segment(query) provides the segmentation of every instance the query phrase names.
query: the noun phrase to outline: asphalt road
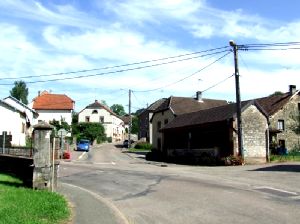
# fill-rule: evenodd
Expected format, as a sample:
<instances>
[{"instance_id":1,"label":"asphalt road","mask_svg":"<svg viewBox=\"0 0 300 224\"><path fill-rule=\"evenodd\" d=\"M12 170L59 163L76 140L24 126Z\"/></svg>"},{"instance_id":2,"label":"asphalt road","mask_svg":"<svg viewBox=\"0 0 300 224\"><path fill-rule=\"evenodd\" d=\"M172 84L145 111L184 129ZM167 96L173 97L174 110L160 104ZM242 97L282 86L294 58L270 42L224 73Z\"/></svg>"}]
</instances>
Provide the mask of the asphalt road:
<instances>
[{"instance_id":1,"label":"asphalt road","mask_svg":"<svg viewBox=\"0 0 300 224\"><path fill-rule=\"evenodd\" d=\"M74 152L72 156L74 161L62 163L60 170L60 182L77 186L103 198L127 219L129 223L139 224L152 223L174 224L221 223L299 223L300 217L300 163L280 164L272 164L261 166L213 167L184 166L172 164L150 163L142 159L140 155L122 153L122 149L110 144L93 147L89 153ZM93 212L91 216L102 215ZM79 223L90 223L83 220Z\"/></svg>"}]
</instances>

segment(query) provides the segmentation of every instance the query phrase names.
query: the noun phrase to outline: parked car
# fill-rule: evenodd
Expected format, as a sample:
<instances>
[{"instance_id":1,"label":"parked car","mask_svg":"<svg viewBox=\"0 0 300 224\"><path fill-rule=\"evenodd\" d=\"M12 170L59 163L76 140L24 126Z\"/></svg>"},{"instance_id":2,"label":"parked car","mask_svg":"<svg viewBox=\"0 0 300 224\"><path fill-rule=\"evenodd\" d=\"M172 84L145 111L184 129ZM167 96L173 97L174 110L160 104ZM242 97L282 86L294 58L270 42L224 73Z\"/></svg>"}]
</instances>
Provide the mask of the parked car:
<instances>
[{"instance_id":1,"label":"parked car","mask_svg":"<svg viewBox=\"0 0 300 224\"><path fill-rule=\"evenodd\" d=\"M124 140L123 145L124 148L128 148L129 146L129 140L125 139L127 140ZM134 142L133 140L130 141L132 145Z\"/></svg>"},{"instance_id":2,"label":"parked car","mask_svg":"<svg viewBox=\"0 0 300 224\"><path fill-rule=\"evenodd\" d=\"M90 148L90 141L85 139L81 139L77 144L76 150L79 151L86 151L88 152Z\"/></svg>"}]
</instances>

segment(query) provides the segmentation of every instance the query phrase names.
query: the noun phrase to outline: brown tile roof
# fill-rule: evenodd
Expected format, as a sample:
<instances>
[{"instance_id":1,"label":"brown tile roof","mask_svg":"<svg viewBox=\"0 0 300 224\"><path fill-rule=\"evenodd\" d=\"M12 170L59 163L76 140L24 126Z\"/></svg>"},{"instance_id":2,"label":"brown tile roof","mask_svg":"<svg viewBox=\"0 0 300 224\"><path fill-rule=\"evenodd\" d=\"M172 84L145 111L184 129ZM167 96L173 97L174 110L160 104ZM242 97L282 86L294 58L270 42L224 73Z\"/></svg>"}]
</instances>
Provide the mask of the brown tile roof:
<instances>
[{"instance_id":1,"label":"brown tile roof","mask_svg":"<svg viewBox=\"0 0 300 224\"><path fill-rule=\"evenodd\" d=\"M110 108L103 104L99 103L98 99L97 101L96 99L95 102L88 105L88 107L87 105L85 109L104 109L106 110L111 114L115 115L116 117L120 117L114 113Z\"/></svg>"},{"instance_id":2,"label":"brown tile roof","mask_svg":"<svg viewBox=\"0 0 300 224\"><path fill-rule=\"evenodd\" d=\"M196 126L211 123L223 121L236 117L236 103L231 103L233 104L229 104L204 110L196 111L197 112L183 114L176 117L161 130L164 130L186 127ZM260 106L256 101L245 101L241 102L242 110L244 110L250 105L255 105L266 115L265 113Z\"/></svg>"},{"instance_id":3,"label":"brown tile roof","mask_svg":"<svg viewBox=\"0 0 300 224\"><path fill-rule=\"evenodd\" d=\"M227 101L223 100L207 99L203 99L202 102L198 102L197 100L193 98L183 97L172 97L174 96L170 97L161 104L155 111L156 112L162 111L166 110L170 108L174 113L175 115L179 115L207 109L224 105L227 105Z\"/></svg>"},{"instance_id":4,"label":"brown tile roof","mask_svg":"<svg viewBox=\"0 0 300 224\"><path fill-rule=\"evenodd\" d=\"M281 109L291 98L295 94L286 93L282 95L275 95L256 99L257 102L261 105L263 109L267 112L268 116L270 116L272 115Z\"/></svg>"},{"instance_id":5,"label":"brown tile roof","mask_svg":"<svg viewBox=\"0 0 300 224\"><path fill-rule=\"evenodd\" d=\"M167 99L166 98L162 98L158 100L153 103L148 107L140 112L138 115L139 116L140 116L146 112L152 112L156 110L157 110L157 108L161 106L166 100L167 102Z\"/></svg>"},{"instance_id":6,"label":"brown tile roof","mask_svg":"<svg viewBox=\"0 0 300 224\"><path fill-rule=\"evenodd\" d=\"M67 96L63 94L57 94L43 93L43 94L37 97L33 100L33 109L40 110L73 110L74 108L74 101L70 98Z\"/></svg>"}]
</instances>

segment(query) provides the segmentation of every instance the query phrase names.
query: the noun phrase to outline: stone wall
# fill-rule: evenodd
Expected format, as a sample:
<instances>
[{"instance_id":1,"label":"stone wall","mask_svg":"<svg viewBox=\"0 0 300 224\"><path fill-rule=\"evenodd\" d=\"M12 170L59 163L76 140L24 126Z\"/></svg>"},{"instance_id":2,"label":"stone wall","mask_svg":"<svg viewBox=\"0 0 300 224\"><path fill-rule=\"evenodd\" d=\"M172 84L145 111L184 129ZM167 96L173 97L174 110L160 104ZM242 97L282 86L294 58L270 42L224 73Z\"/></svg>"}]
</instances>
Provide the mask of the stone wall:
<instances>
[{"instance_id":1,"label":"stone wall","mask_svg":"<svg viewBox=\"0 0 300 224\"><path fill-rule=\"evenodd\" d=\"M33 163L33 159L31 158L19 157L8 155L0 155L0 172L12 175L22 180L25 186L30 187L32 187L33 173L33 167L34 169Z\"/></svg>"},{"instance_id":2,"label":"stone wall","mask_svg":"<svg viewBox=\"0 0 300 224\"><path fill-rule=\"evenodd\" d=\"M267 118L253 105L247 108L242 114L243 139L244 155L246 163L248 163L251 161L257 161L266 162L267 154L267 134L266 136L267 130Z\"/></svg>"}]
</instances>

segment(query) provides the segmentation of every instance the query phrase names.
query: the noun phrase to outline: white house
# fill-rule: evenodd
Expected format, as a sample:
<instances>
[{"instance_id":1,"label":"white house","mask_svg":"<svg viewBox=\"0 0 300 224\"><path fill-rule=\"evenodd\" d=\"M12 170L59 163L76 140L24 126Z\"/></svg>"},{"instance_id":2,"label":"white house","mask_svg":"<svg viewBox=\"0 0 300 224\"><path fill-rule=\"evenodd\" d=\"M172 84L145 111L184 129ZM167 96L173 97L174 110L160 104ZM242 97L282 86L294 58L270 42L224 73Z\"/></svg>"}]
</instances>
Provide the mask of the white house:
<instances>
[{"instance_id":1,"label":"white house","mask_svg":"<svg viewBox=\"0 0 300 224\"><path fill-rule=\"evenodd\" d=\"M109 108L95 100L95 102L89 105L83 109L80 113L79 111L78 120L80 122L93 122L100 123L104 126L106 135L107 137L111 137L113 142L120 141L124 140L125 131L124 124L123 120L119 117L112 111Z\"/></svg>"},{"instance_id":2,"label":"white house","mask_svg":"<svg viewBox=\"0 0 300 224\"><path fill-rule=\"evenodd\" d=\"M30 105L30 107L40 114L38 120L49 122L53 120L60 121L62 120L66 122L70 125L71 125L72 121L72 113L74 109L74 101L66 95L64 94L53 94L46 91L41 92L36 98L35 97Z\"/></svg>"},{"instance_id":3,"label":"white house","mask_svg":"<svg viewBox=\"0 0 300 224\"><path fill-rule=\"evenodd\" d=\"M26 144L26 136L27 124L26 113L23 111L18 109L18 108L11 105L3 100L0 100L0 130L1 136L4 131L7 132L7 135L12 135L12 139L11 144L14 146L25 146Z\"/></svg>"},{"instance_id":4,"label":"white house","mask_svg":"<svg viewBox=\"0 0 300 224\"><path fill-rule=\"evenodd\" d=\"M3 101L4 101L13 107L17 108L18 110L23 112L26 116L26 123L28 129L29 127L31 131L31 129L32 125L37 123L37 121L39 114L34 110L14 97L13 96L9 96L3 99ZM31 134L30 132L29 134Z\"/></svg>"}]
</instances>

